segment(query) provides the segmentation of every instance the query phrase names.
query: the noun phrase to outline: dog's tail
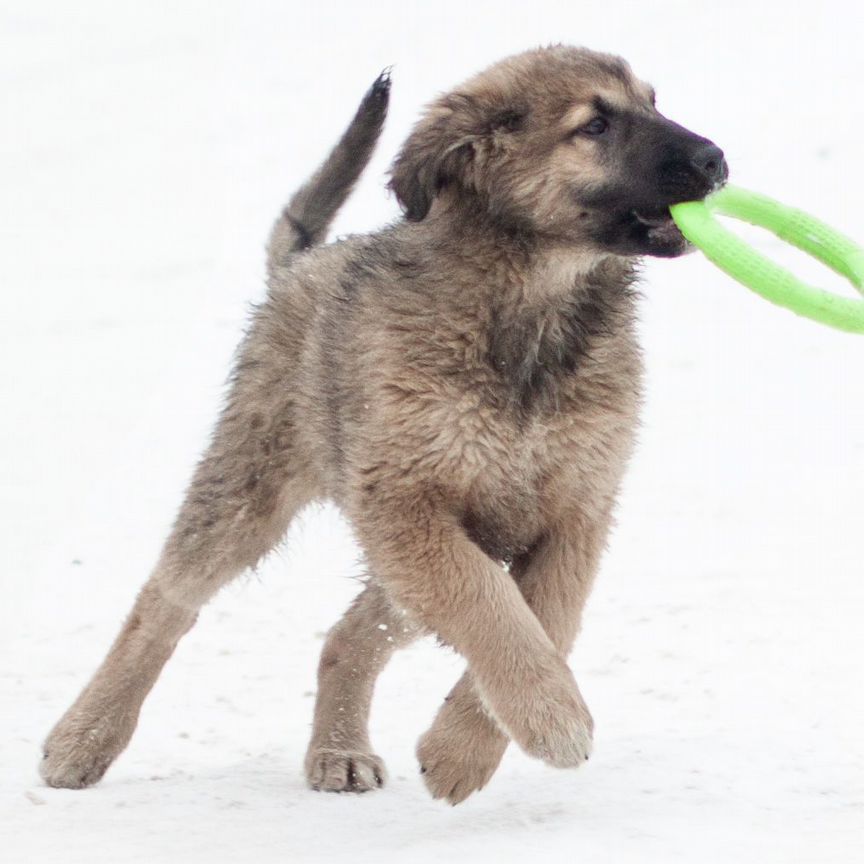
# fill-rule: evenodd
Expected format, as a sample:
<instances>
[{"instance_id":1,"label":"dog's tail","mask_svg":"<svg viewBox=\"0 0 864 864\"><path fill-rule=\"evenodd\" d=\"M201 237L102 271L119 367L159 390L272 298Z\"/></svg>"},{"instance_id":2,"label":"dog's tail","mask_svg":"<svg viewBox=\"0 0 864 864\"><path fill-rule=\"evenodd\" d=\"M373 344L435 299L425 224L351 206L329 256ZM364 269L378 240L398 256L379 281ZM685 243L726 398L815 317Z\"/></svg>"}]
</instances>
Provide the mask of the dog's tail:
<instances>
[{"instance_id":1,"label":"dog's tail","mask_svg":"<svg viewBox=\"0 0 864 864\"><path fill-rule=\"evenodd\" d=\"M390 85L390 69L386 68L377 78L365 95L352 121L324 163L291 199L273 228L268 245L268 269L270 273L291 256L322 241L330 224L347 198L357 180L369 161L382 129L388 108Z\"/></svg>"}]
</instances>

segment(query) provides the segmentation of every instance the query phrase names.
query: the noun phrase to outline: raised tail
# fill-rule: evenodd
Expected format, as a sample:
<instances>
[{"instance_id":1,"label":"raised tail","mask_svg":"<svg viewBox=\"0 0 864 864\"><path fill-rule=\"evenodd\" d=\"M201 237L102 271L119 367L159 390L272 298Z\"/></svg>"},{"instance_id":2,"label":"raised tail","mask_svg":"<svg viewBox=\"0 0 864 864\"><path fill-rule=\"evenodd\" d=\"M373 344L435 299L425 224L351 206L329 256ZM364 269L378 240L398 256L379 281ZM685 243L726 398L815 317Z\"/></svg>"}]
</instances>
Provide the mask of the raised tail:
<instances>
[{"instance_id":1,"label":"raised tail","mask_svg":"<svg viewBox=\"0 0 864 864\"><path fill-rule=\"evenodd\" d=\"M333 219L347 198L360 175L368 163L381 132L387 111L391 81L389 67L381 73L367 92L347 129L324 163L291 199L272 230L268 246L268 269L271 273L291 256L322 241Z\"/></svg>"}]
</instances>

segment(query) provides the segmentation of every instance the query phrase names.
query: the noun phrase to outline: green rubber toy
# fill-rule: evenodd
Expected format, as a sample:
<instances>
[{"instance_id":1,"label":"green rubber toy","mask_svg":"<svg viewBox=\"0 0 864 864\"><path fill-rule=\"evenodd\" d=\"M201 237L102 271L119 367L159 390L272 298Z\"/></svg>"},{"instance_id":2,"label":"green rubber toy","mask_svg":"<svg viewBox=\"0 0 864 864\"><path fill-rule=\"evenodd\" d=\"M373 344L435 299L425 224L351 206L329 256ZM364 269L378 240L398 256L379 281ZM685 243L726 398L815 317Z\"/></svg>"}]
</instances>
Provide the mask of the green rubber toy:
<instances>
[{"instance_id":1,"label":"green rubber toy","mask_svg":"<svg viewBox=\"0 0 864 864\"><path fill-rule=\"evenodd\" d=\"M708 259L729 275L765 298L798 314L848 332L864 333L864 296L860 299L843 297L807 284L782 267L766 258L718 222L714 214L730 216L764 228L820 261L850 281L855 288L864 295L864 248L814 217L757 193L727 185L702 201L685 202L670 207L671 214L682 234L705 254Z\"/></svg>"}]
</instances>

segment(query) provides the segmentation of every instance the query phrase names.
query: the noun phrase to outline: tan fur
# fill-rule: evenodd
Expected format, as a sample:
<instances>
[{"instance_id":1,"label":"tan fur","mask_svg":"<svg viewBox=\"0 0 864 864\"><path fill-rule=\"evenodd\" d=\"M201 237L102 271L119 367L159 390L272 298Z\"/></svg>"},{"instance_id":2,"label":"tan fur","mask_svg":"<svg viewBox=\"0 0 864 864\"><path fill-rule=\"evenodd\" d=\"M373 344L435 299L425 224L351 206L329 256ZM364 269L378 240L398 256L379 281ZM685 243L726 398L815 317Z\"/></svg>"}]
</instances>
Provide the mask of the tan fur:
<instances>
[{"instance_id":1,"label":"tan fur","mask_svg":"<svg viewBox=\"0 0 864 864\"><path fill-rule=\"evenodd\" d=\"M568 123L598 91L648 112L650 93L618 59L570 48L552 48L511 57L431 105L394 164L392 184L409 218L378 233L303 252L293 233L323 180L319 173L274 233L269 291L240 350L230 396L155 570L101 669L47 739L41 774L50 785L76 787L96 782L130 739L144 697L203 602L276 545L296 511L312 500L331 498L350 518L369 567L369 585L328 636L319 667L319 690L305 772L313 788L363 791L384 783L384 767L369 743L367 721L375 679L393 651L422 633L433 633L466 657L469 666L417 748L432 795L458 802L490 780L511 737L524 751L557 767L576 767L591 753L592 719L566 661L602 553L618 487L631 447L639 399L640 357L633 333L632 260L606 253L590 241L568 190L572 177L602 177L608 170L582 142L567 146ZM341 200L332 194L311 232L317 240ZM531 127L515 136L507 129L530 107Z\"/></svg>"}]
</instances>

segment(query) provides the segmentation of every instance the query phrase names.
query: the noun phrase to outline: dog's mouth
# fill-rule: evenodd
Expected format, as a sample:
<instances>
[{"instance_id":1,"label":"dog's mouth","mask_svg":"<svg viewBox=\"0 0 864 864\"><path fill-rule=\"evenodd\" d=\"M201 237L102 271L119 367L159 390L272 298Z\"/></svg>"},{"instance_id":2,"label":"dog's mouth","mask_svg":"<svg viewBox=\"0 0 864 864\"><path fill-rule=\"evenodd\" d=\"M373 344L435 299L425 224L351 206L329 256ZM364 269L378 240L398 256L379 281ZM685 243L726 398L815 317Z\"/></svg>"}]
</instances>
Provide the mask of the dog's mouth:
<instances>
[{"instance_id":1,"label":"dog's mouth","mask_svg":"<svg viewBox=\"0 0 864 864\"><path fill-rule=\"evenodd\" d=\"M641 209L635 209L631 211L632 218L646 229L646 233L651 239L660 240L683 240L683 236L674 221L668 207L663 207L651 210Z\"/></svg>"},{"instance_id":2,"label":"dog's mouth","mask_svg":"<svg viewBox=\"0 0 864 864\"><path fill-rule=\"evenodd\" d=\"M714 190L702 188L696 190L689 188L678 189L671 193L627 199L623 194L614 196L607 193L604 200L595 193L593 199L584 195L579 202L583 206L593 206L597 215L595 239L606 250L625 255L647 255L659 257L676 257L691 252L694 248L686 239L671 216L670 207L678 202L699 200Z\"/></svg>"},{"instance_id":3,"label":"dog's mouth","mask_svg":"<svg viewBox=\"0 0 864 864\"><path fill-rule=\"evenodd\" d=\"M671 216L668 205L654 208L643 208L633 209L629 212L628 217L633 233L640 238L643 247L648 254L657 255L663 257L673 257L690 250L690 245L684 237Z\"/></svg>"}]
</instances>

